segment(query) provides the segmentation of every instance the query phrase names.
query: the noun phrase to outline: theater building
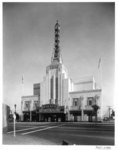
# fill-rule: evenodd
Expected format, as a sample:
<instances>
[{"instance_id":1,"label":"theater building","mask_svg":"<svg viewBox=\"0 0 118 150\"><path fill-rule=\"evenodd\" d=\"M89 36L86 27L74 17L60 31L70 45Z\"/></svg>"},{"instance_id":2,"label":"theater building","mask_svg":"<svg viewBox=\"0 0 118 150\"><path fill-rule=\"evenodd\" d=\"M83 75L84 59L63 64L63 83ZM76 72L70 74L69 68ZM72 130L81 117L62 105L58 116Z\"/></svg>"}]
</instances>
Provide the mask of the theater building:
<instances>
[{"instance_id":1,"label":"theater building","mask_svg":"<svg viewBox=\"0 0 118 150\"><path fill-rule=\"evenodd\" d=\"M34 94L31 96L23 96L21 106L22 104L22 110L24 118L24 121L26 121L28 117L30 121L35 121L33 120L40 121L94 121L97 117L97 119L100 118L101 98L101 89L97 89L96 87L96 83L93 77L91 76L92 77L83 78L78 80L78 83L74 83L70 77L69 76L66 67L64 66L61 54L60 45L60 26L58 22L55 25L55 44L53 53L51 59L51 63L46 68L46 74L44 77L43 81L37 84L34 84Z\"/></svg>"}]
</instances>

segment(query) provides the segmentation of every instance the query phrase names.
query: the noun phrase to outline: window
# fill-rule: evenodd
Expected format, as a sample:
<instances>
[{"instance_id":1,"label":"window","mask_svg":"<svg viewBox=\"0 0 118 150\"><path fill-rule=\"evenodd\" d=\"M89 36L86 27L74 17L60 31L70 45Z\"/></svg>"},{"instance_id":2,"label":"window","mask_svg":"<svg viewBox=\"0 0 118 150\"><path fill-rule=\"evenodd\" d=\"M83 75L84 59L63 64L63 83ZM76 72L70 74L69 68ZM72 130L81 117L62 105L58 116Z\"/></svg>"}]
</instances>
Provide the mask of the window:
<instances>
[{"instance_id":1,"label":"window","mask_svg":"<svg viewBox=\"0 0 118 150\"><path fill-rule=\"evenodd\" d=\"M34 108L35 110L38 106L38 101L34 101Z\"/></svg>"},{"instance_id":2,"label":"window","mask_svg":"<svg viewBox=\"0 0 118 150\"><path fill-rule=\"evenodd\" d=\"M30 101L25 101L25 109L29 111L30 109Z\"/></svg>"},{"instance_id":3,"label":"window","mask_svg":"<svg viewBox=\"0 0 118 150\"><path fill-rule=\"evenodd\" d=\"M92 106L92 101L91 100L88 101L90 106L91 104Z\"/></svg>"},{"instance_id":4,"label":"window","mask_svg":"<svg viewBox=\"0 0 118 150\"><path fill-rule=\"evenodd\" d=\"M73 106L77 106L78 104L78 98L73 98Z\"/></svg>"},{"instance_id":5,"label":"window","mask_svg":"<svg viewBox=\"0 0 118 150\"><path fill-rule=\"evenodd\" d=\"M77 106L77 101L75 101L74 104L74 106Z\"/></svg>"},{"instance_id":6,"label":"window","mask_svg":"<svg viewBox=\"0 0 118 150\"><path fill-rule=\"evenodd\" d=\"M94 98L92 97L88 97L87 100L87 105L92 106Z\"/></svg>"}]
</instances>

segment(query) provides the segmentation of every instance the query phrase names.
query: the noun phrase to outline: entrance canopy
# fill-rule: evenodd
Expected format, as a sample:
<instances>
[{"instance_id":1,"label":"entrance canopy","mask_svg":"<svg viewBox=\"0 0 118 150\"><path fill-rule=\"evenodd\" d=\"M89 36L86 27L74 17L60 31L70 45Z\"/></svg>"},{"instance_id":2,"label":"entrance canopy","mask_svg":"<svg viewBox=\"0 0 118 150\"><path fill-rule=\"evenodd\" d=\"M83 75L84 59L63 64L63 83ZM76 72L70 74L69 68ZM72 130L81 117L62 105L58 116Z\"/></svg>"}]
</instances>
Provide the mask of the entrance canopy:
<instances>
[{"instance_id":1,"label":"entrance canopy","mask_svg":"<svg viewBox=\"0 0 118 150\"><path fill-rule=\"evenodd\" d=\"M55 104L48 104L44 105L41 105L43 106L39 109L39 113L47 113L45 114L50 113L48 114L53 113L64 113L64 106L59 106Z\"/></svg>"}]
</instances>

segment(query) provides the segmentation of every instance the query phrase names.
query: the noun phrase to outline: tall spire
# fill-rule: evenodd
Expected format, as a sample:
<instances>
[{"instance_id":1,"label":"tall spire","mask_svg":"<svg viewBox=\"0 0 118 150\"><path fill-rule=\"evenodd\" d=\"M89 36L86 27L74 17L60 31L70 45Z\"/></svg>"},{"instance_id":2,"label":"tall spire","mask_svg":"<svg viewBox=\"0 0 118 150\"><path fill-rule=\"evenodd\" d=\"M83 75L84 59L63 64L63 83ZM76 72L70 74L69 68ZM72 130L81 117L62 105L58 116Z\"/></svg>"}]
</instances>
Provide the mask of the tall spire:
<instances>
[{"instance_id":1,"label":"tall spire","mask_svg":"<svg viewBox=\"0 0 118 150\"><path fill-rule=\"evenodd\" d=\"M60 39L59 41L60 37L60 26L58 22L58 19L55 25L55 43L54 52L52 58L52 62L56 61L57 62L61 62L61 58L60 49L60 45L59 47Z\"/></svg>"}]
</instances>

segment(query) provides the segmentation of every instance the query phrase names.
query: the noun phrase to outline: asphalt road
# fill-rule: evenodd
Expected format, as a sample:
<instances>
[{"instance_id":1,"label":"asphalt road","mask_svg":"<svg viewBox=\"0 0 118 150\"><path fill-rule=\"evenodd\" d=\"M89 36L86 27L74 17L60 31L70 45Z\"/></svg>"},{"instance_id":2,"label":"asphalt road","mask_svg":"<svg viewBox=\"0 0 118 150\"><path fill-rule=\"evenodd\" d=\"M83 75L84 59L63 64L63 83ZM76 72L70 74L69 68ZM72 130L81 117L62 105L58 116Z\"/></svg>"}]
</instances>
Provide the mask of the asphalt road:
<instances>
[{"instance_id":1,"label":"asphalt road","mask_svg":"<svg viewBox=\"0 0 118 150\"><path fill-rule=\"evenodd\" d=\"M65 144L74 145L72 144L81 145L114 145L114 124L112 123L88 123L70 122L62 122L64 123L55 122L51 123L47 122L48 123L44 122L35 123L31 122L27 123L23 122L19 123L17 121L16 126L16 136L21 136L26 139L28 138L26 137L30 137L30 139L43 139L50 142L54 143L56 145L62 145L62 144L64 140ZM8 134L12 136L13 136L13 123L10 123L8 129Z\"/></svg>"}]
</instances>

